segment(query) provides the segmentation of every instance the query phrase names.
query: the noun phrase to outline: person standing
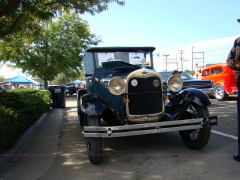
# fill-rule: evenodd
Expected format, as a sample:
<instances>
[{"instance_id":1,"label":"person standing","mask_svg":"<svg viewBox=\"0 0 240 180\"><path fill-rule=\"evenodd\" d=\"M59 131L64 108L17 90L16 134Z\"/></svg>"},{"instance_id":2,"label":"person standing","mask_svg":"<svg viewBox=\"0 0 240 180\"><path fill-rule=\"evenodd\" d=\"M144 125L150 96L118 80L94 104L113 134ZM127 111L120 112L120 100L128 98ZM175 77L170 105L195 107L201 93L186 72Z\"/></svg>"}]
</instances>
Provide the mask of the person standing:
<instances>
[{"instance_id":1,"label":"person standing","mask_svg":"<svg viewBox=\"0 0 240 180\"><path fill-rule=\"evenodd\" d=\"M231 50L227 59L227 64L231 69L236 70L238 71L238 75L237 86L239 91L240 89L240 37L238 37L235 41L233 46ZM233 155L234 160L240 162L240 93L238 93L237 102L237 110L238 128L238 153ZM237 19L238 23L240 23L240 19Z\"/></svg>"},{"instance_id":2,"label":"person standing","mask_svg":"<svg viewBox=\"0 0 240 180\"><path fill-rule=\"evenodd\" d=\"M172 75L176 75L180 77L181 77L181 75L182 71L174 70L172 73Z\"/></svg>"}]
</instances>

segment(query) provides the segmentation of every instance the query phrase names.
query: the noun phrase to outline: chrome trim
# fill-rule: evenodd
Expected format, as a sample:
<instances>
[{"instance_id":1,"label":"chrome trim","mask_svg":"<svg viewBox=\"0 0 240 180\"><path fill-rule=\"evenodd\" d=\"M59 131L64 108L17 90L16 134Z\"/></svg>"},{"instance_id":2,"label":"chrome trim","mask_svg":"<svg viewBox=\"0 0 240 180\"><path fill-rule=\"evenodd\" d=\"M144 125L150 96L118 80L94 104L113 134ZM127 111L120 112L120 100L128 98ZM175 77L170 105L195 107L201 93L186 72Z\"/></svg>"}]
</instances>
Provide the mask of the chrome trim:
<instances>
[{"instance_id":1,"label":"chrome trim","mask_svg":"<svg viewBox=\"0 0 240 180\"><path fill-rule=\"evenodd\" d=\"M200 90L208 95L210 94L214 94L215 90L215 86L214 88L210 88L198 89Z\"/></svg>"},{"instance_id":2,"label":"chrome trim","mask_svg":"<svg viewBox=\"0 0 240 180\"><path fill-rule=\"evenodd\" d=\"M183 130L198 129L214 125L217 125L218 117L216 116L211 116L205 118L191 119L174 121L158 122L154 123L138 124L131 125L115 126L84 126L84 131L82 132L85 138L86 137L99 137L104 138L121 137L128 136L141 135L158 133L165 132L181 131Z\"/></svg>"},{"instance_id":3,"label":"chrome trim","mask_svg":"<svg viewBox=\"0 0 240 180\"><path fill-rule=\"evenodd\" d=\"M107 81L107 83L113 78L104 78L100 80L100 83L106 83Z\"/></svg>"},{"instance_id":4,"label":"chrome trim","mask_svg":"<svg viewBox=\"0 0 240 180\"><path fill-rule=\"evenodd\" d=\"M137 115L130 115L129 112L129 106L127 102L126 104L126 111L128 119L130 122L139 123L143 123L156 122L163 117L163 113L165 112L164 105L164 100L162 100L162 108L163 106L162 112L157 113L153 114ZM127 76L126 79L126 89L125 91L127 95L128 93L128 88L129 80L132 78L143 78L156 77L160 79L161 83L160 82L161 88L162 93L163 91L163 81L161 76L155 71L150 69L143 68L135 71L134 71ZM128 95L125 96L128 98Z\"/></svg>"}]
</instances>

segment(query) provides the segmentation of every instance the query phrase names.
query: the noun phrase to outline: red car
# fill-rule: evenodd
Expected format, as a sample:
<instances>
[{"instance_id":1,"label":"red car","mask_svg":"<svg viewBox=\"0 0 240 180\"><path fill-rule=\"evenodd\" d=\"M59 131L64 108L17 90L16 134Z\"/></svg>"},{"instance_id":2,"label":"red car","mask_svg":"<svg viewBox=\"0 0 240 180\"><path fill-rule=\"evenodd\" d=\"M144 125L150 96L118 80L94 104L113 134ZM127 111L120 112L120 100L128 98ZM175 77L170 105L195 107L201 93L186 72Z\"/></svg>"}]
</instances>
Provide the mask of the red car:
<instances>
[{"instance_id":1,"label":"red car","mask_svg":"<svg viewBox=\"0 0 240 180\"><path fill-rule=\"evenodd\" d=\"M216 88L215 91L214 95L216 99L220 101L227 100L230 93L231 94L236 94L238 93L237 82L237 74L235 70L230 69L227 65L227 63L222 63L214 65L213 65L206 68L202 70L201 79L204 80L213 80L215 88Z\"/></svg>"}]
</instances>

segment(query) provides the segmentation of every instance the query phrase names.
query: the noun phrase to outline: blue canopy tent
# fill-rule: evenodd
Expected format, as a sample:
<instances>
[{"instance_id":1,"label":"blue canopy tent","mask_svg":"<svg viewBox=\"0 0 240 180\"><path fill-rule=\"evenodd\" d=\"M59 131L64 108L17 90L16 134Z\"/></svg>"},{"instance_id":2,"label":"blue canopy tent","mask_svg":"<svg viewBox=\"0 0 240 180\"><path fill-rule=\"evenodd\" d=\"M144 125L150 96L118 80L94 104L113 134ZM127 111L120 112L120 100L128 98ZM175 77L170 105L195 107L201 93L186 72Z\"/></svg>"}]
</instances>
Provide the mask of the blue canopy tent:
<instances>
[{"instance_id":1,"label":"blue canopy tent","mask_svg":"<svg viewBox=\"0 0 240 180\"><path fill-rule=\"evenodd\" d=\"M27 79L22 76L19 75L19 76L14 77L7 80L6 81L11 83L18 84L32 84L32 82L31 81Z\"/></svg>"},{"instance_id":2,"label":"blue canopy tent","mask_svg":"<svg viewBox=\"0 0 240 180\"><path fill-rule=\"evenodd\" d=\"M85 81L76 80L72 83L76 84L85 83Z\"/></svg>"},{"instance_id":3,"label":"blue canopy tent","mask_svg":"<svg viewBox=\"0 0 240 180\"><path fill-rule=\"evenodd\" d=\"M71 83L67 84L67 86L73 86L79 88L85 88L85 81L76 80Z\"/></svg>"},{"instance_id":4,"label":"blue canopy tent","mask_svg":"<svg viewBox=\"0 0 240 180\"><path fill-rule=\"evenodd\" d=\"M82 83L86 84L85 83L85 81L76 80L71 83L67 84L69 86L78 85Z\"/></svg>"}]
</instances>

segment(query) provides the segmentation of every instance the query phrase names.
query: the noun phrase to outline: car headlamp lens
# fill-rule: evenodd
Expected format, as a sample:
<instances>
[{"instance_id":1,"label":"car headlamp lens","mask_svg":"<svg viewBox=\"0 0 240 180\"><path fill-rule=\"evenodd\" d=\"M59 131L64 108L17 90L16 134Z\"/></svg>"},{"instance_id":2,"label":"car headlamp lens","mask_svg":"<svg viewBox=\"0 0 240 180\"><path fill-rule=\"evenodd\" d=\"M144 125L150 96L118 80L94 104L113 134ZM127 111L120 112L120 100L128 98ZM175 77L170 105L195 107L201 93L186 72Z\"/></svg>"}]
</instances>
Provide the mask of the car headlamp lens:
<instances>
[{"instance_id":1,"label":"car headlamp lens","mask_svg":"<svg viewBox=\"0 0 240 180\"><path fill-rule=\"evenodd\" d=\"M181 77L174 75L173 75L169 77L167 83L168 88L172 91L175 92L177 92L181 90L183 85L183 83Z\"/></svg>"},{"instance_id":2,"label":"car headlamp lens","mask_svg":"<svg viewBox=\"0 0 240 180\"><path fill-rule=\"evenodd\" d=\"M110 92L114 95L118 95L122 94L125 90L125 81L123 79L116 77L112 79L111 79L109 83L108 84L108 88Z\"/></svg>"}]
</instances>

